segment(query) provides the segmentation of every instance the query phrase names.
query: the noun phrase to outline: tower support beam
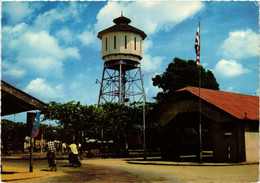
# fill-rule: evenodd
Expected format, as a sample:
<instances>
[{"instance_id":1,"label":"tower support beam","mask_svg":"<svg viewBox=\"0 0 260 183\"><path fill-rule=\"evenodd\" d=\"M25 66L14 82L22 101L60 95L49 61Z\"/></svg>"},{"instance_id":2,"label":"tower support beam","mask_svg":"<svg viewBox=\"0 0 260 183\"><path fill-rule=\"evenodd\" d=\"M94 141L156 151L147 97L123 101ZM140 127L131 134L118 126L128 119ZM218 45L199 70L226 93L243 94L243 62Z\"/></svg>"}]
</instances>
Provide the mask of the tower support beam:
<instances>
[{"instance_id":1,"label":"tower support beam","mask_svg":"<svg viewBox=\"0 0 260 183\"><path fill-rule=\"evenodd\" d=\"M111 64L109 68L107 64L106 63L104 67L102 76L100 92L99 97L98 104L106 102L117 102L121 104L131 103L136 101L139 102L145 101L145 93L143 83L143 78L142 76L140 64L136 65L136 63L133 65L127 64L129 65L121 64L126 62L123 60L121 60L117 62L117 66L115 63L111 66Z\"/></svg>"}]
</instances>

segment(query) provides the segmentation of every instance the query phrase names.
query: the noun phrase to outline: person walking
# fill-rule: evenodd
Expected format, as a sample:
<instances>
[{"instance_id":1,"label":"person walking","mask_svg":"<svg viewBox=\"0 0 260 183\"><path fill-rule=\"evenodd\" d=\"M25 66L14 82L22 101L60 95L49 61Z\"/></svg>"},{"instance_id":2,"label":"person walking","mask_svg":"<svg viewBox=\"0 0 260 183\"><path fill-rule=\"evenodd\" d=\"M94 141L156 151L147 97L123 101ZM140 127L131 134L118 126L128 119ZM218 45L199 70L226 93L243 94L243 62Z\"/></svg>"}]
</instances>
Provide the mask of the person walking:
<instances>
[{"instance_id":1,"label":"person walking","mask_svg":"<svg viewBox=\"0 0 260 183\"><path fill-rule=\"evenodd\" d=\"M53 138L49 138L49 140L46 144L47 157L50 169L53 165L54 166L56 167L56 161L55 157L56 159L55 154L56 153L55 142L54 143Z\"/></svg>"},{"instance_id":2,"label":"person walking","mask_svg":"<svg viewBox=\"0 0 260 183\"><path fill-rule=\"evenodd\" d=\"M67 147L66 143L63 142L62 145L62 154L66 154L66 145Z\"/></svg>"},{"instance_id":3,"label":"person walking","mask_svg":"<svg viewBox=\"0 0 260 183\"><path fill-rule=\"evenodd\" d=\"M70 148L69 153L69 162L71 165L78 164L78 166L82 166L81 165L80 159L78 155L79 153L78 154L78 149L76 144L74 140L73 143L69 145L69 150Z\"/></svg>"}]
</instances>

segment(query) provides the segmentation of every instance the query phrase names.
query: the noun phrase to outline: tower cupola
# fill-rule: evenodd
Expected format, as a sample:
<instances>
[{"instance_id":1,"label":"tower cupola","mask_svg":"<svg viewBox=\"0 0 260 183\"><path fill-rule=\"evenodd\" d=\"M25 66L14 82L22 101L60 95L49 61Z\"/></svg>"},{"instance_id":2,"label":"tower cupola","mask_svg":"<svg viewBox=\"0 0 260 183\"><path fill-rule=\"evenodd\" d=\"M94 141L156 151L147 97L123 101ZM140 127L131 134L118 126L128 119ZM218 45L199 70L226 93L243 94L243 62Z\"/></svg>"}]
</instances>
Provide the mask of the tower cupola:
<instances>
[{"instance_id":1,"label":"tower cupola","mask_svg":"<svg viewBox=\"0 0 260 183\"><path fill-rule=\"evenodd\" d=\"M131 23L131 20L129 18L125 17L122 15L119 17L114 19L113 22L116 24L127 24Z\"/></svg>"}]
</instances>

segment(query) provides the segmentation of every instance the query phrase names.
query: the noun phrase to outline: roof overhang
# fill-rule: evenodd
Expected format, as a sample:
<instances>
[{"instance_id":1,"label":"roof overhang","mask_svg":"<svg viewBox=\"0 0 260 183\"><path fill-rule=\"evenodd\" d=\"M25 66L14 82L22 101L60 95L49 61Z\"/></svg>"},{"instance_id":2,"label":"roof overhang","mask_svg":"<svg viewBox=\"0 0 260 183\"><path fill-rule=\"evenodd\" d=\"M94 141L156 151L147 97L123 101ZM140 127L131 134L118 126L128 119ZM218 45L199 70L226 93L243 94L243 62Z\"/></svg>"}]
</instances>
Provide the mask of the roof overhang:
<instances>
[{"instance_id":1,"label":"roof overhang","mask_svg":"<svg viewBox=\"0 0 260 183\"><path fill-rule=\"evenodd\" d=\"M1 116L9 115L32 110L39 110L47 107L47 104L39 100L24 92L5 82L1 80Z\"/></svg>"},{"instance_id":2,"label":"roof overhang","mask_svg":"<svg viewBox=\"0 0 260 183\"><path fill-rule=\"evenodd\" d=\"M106 29L99 32L97 36L100 39L102 39L103 36L108 33L113 32L132 32L140 35L142 37L143 41L147 36L143 31L136 28L132 26L126 24L124 25L114 25Z\"/></svg>"}]
</instances>

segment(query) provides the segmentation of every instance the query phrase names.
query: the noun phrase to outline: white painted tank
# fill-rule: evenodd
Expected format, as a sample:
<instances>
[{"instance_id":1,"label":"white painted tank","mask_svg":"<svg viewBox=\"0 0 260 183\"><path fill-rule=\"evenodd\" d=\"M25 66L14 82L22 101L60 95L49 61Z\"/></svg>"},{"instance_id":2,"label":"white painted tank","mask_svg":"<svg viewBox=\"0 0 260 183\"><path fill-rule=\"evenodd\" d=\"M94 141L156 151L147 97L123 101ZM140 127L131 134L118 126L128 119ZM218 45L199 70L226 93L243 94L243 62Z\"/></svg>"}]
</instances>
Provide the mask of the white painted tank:
<instances>
[{"instance_id":1,"label":"white painted tank","mask_svg":"<svg viewBox=\"0 0 260 183\"><path fill-rule=\"evenodd\" d=\"M112 61L121 60L128 61L132 61L140 63L140 62L142 58L142 41L146 38L146 34L142 31L132 26L128 25L131 21L131 20L123 16L121 16L117 18L112 21L116 24L115 25L104 30L98 33L98 38L102 40L102 58L105 62Z\"/></svg>"}]
</instances>

